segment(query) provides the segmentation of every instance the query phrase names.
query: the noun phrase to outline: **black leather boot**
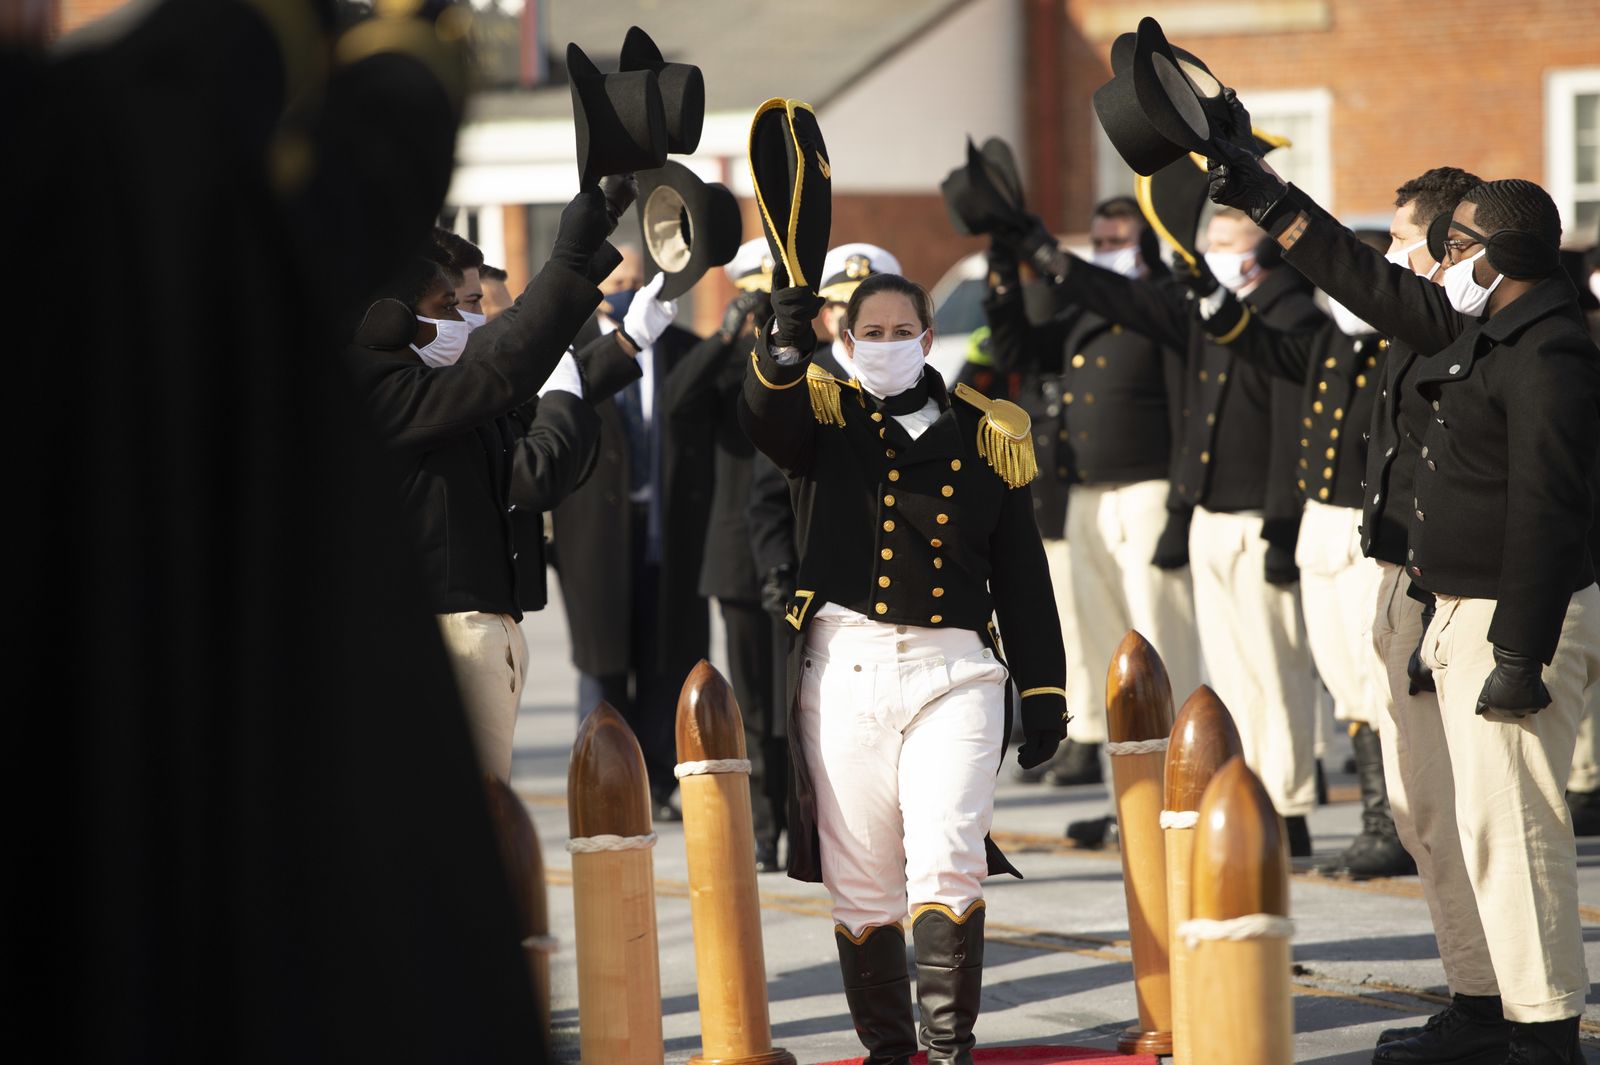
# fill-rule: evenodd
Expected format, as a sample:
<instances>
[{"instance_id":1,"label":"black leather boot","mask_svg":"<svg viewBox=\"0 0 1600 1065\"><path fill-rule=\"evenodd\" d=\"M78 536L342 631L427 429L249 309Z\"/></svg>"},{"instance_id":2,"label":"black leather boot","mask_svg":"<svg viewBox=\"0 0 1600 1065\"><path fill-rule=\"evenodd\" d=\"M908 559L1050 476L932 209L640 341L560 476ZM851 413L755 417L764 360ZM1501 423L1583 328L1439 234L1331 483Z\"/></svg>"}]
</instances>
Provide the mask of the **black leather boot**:
<instances>
[{"instance_id":1,"label":"black leather boot","mask_svg":"<svg viewBox=\"0 0 1600 1065\"><path fill-rule=\"evenodd\" d=\"M856 1032L867 1054L863 1065L906 1065L918 1048L912 1013L904 931L899 925L868 926L858 942L840 924L834 927L846 999Z\"/></svg>"},{"instance_id":2,"label":"black leather boot","mask_svg":"<svg viewBox=\"0 0 1600 1065\"><path fill-rule=\"evenodd\" d=\"M1286 835L1291 858L1312 857L1313 849L1306 817L1302 815L1284 817Z\"/></svg>"},{"instance_id":3,"label":"black leather boot","mask_svg":"<svg viewBox=\"0 0 1600 1065\"><path fill-rule=\"evenodd\" d=\"M984 905L981 899L971 904L958 919L948 908L938 904L921 909L912 921L922 1042L927 1049L927 1065L971 1065L974 1040L972 1029L980 1008L984 943Z\"/></svg>"},{"instance_id":4,"label":"black leather boot","mask_svg":"<svg viewBox=\"0 0 1600 1065\"><path fill-rule=\"evenodd\" d=\"M1415 874L1416 865L1399 841L1392 817L1384 780L1381 745L1378 735L1370 726L1361 723L1350 736L1355 753L1363 806L1363 830L1339 856L1317 867L1323 875L1346 877L1357 880Z\"/></svg>"},{"instance_id":5,"label":"black leather boot","mask_svg":"<svg viewBox=\"0 0 1600 1065\"><path fill-rule=\"evenodd\" d=\"M1379 1035L1379 1044L1372 1060L1374 1065L1504 1065L1513 1027L1503 1016L1500 997L1455 994L1450 1005L1419 1028L1388 1030Z\"/></svg>"},{"instance_id":6,"label":"black leather boot","mask_svg":"<svg viewBox=\"0 0 1600 1065\"><path fill-rule=\"evenodd\" d=\"M1600 790L1585 792L1568 790L1565 794L1573 822L1575 836L1580 837L1600 836Z\"/></svg>"},{"instance_id":7,"label":"black leather boot","mask_svg":"<svg viewBox=\"0 0 1600 1065\"><path fill-rule=\"evenodd\" d=\"M1579 1017L1573 1017L1551 1022L1513 1024L1510 1045L1503 1065L1585 1065L1579 1042Z\"/></svg>"},{"instance_id":8,"label":"black leather boot","mask_svg":"<svg viewBox=\"0 0 1600 1065\"><path fill-rule=\"evenodd\" d=\"M1118 828L1115 816L1109 814L1084 820L1069 822L1064 831L1064 836L1075 843L1078 847L1088 849L1098 849L1109 843L1114 844L1119 842Z\"/></svg>"},{"instance_id":9,"label":"black leather boot","mask_svg":"<svg viewBox=\"0 0 1600 1065\"><path fill-rule=\"evenodd\" d=\"M1068 738L1062 745L1062 752L1051 764L1043 779L1046 783L1061 787L1077 785L1103 783L1103 775L1100 757L1100 745L1078 743Z\"/></svg>"}]
</instances>

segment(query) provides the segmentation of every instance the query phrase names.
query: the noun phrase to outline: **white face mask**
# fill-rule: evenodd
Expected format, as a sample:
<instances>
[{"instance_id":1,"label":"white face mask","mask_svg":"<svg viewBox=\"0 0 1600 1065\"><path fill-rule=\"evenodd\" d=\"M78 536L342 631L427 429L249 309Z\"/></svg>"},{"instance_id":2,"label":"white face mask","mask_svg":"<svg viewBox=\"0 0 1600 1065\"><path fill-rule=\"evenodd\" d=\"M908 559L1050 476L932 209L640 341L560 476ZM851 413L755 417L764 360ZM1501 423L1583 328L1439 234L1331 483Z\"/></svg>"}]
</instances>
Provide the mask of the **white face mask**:
<instances>
[{"instance_id":1,"label":"white face mask","mask_svg":"<svg viewBox=\"0 0 1600 1065\"><path fill-rule=\"evenodd\" d=\"M1374 332L1372 328L1341 304L1330 298L1329 302L1332 319L1340 331L1348 336L1360 336L1370 334Z\"/></svg>"},{"instance_id":2,"label":"white face mask","mask_svg":"<svg viewBox=\"0 0 1600 1065\"><path fill-rule=\"evenodd\" d=\"M1236 291L1244 286L1256 271L1253 252L1242 253L1236 252L1208 251L1204 256L1207 266L1220 285L1232 291ZM1245 265L1247 261L1251 264L1247 271Z\"/></svg>"},{"instance_id":3,"label":"white face mask","mask_svg":"<svg viewBox=\"0 0 1600 1065\"><path fill-rule=\"evenodd\" d=\"M464 350L470 330L467 322L453 319L443 320L418 316L418 321L434 325L436 332L435 339L424 347L411 346L427 365L435 367L449 366L456 362Z\"/></svg>"},{"instance_id":4,"label":"white face mask","mask_svg":"<svg viewBox=\"0 0 1600 1065\"><path fill-rule=\"evenodd\" d=\"M1461 314L1473 317L1481 315L1489 300L1490 296L1504 278L1504 274L1498 274L1493 282L1486 288L1476 282L1473 275L1475 262L1486 254L1485 248L1465 261L1454 264L1445 270L1443 285L1452 307Z\"/></svg>"},{"instance_id":5,"label":"white face mask","mask_svg":"<svg viewBox=\"0 0 1600 1065\"><path fill-rule=\"evenodd\" d=\"M461 316L462 320L466 322L469 332L483 326L487 320L487 316L484 314L470 311L458 308L458 312Z\"/></svg>"},{"instance_id":6,"label":"white face mask","mask_svg":"<svg viewBox=\"0 0 1600 1065\"><path fill-rule=\"evenodd\" d=\"M854 349L849 359L856 378L867 392L880 399L896 395L916 385L922 376L926 360L923 343L928 334L926 330L917 337L895 341L861 341L850 334Z\"/></svg>"},{"instance_id":7,"label":"white face mask","mask_svg":"<svg viewBox=\"0 0 1600 1065\"><path fill-rule=\"evenodd\" d=\"M1396 265L1415 272L1410 262L1410 256L1416 250L1426 245L1426 238L1403 248L1393 249L1384 256L1387 261ZM1434 263L1426 274L1418 275L1430 280L1439 269L1439 263Z\"/></svg>"},{"instance_id":8,"label":"white face mask","mask_svg":"<svg viewBox=\"0 0 1600 1065\"><path fill-rule=\"evenodd\" d=\"M1095 265L1128 278L1136 278L1140 271L1139 252L1137 245L1114 250L1093 252L1092 261Z\"/></svg>"},{"instance_id":9,"label":"white face mask","mask_svg":"<svg viewBox=\"0 0 1600 1065\"><path fill-rule=\"evenodd\" d=\"M1589 286L1596 299L1600 301L1600 271L1596 271L1591 273L1589 280Z\"/></svg>"}]
</instances>

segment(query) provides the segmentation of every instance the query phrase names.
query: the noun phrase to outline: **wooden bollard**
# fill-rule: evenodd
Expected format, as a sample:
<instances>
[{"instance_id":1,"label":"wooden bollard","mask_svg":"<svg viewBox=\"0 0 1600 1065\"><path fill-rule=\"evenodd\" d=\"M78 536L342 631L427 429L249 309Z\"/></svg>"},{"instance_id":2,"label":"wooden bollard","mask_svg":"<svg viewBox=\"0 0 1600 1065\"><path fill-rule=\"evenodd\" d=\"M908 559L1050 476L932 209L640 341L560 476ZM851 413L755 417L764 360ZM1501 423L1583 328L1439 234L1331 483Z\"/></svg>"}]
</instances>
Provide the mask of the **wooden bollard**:
<instances>
[{"instance_id":1,"label":"wooden bollard","mask_svg":"<svg viewBox=\"0 0 1600 1065\"><path fill-rule=\"evenodd\" d=\"M691 1063L754 1065L796 1065L793 1055L772 1046L755 858L747 753L740 711L728 681L704 659L694 667L681 690L676 716L676 740L695 950L703 1051Z\"/></svg>"},{"instance_id":2,"label":"wooden bollard","mask_svg":"<svg viewBox=\"0 0 1600 1065\"><path fill-rule=\"evenodd\" d=\"M1237 756L1215 774L1202 799L1195 834L1192 873L1191 919L1178 929L1191 951L1188 970L1192 1004L1205 1011L1206 1022L1191 1026L1192 1065L1288 1065L1293 1059L1289 901L1289 862L1284 825L1260 781Z\"/></svg>"},{"instance_id":3,"label":"wooden bollard","mask_svg":"<svg viewBox=\"0 0 1600 1065\"><path fill-rule=\"evenodd\" d=\"M1165 842L1169 928L1178 929L1190 916L1191 873L1195 828L1202 794L1216 772L1229 760L1242 754L1242 743L1230 714L1209 686L1202 685L1190 695L1177 715L1165 758L1165 808L1162 815ZM1181 936L1172 936L1169 949L1174 1065L1190 1065L1190 1027L1195 1013L1191 1011L1188 949Z\"/></svg>"},{"instance_id":4,"label":"wooden bollard","mask_svg":"<svg viewBox=\"0 0 1600 1065\"><path fill-rule=\"evenodd\" d=\"M1139 633L1130 631L1120 643L1108 671L1106 686L1108 747L1113 775L1139 1017L1139 1023L1123 1032L1117 1044L1120 1053L1170 1054L1172 1046L1165 849L1160 826L1165 753L1173 718L1171 686L1163 664L1155 649Z\"/></svg>"},{"instance_id":5,"label":"wooden bollard","mask_svg":"<svg viewBox=\"0 0 1600 1065\"><path fill-rule=\"evenodd\" d=\"M581 1060L589 1065L660 1065L664 1057L657 930L652 855L654 840L646 766L638 741L615 708L603 702L579 726L569 766L568 801L575 916Z\"/></svg>"},{"instance_id":6,"label":"wooden bollard","mask_svg":"<svg viewBox=\"0 0 1600 1065\"><path fill-rule=\"evenodd\" d=\"M557 943L549 933L547 897L543 858L536 829L522 801L506 783L492 774L485 774L484 783L490 819L506 871L518 924L518 934L528 962L540 1024L548 1045L550 1010L549 957Z\"/></svg>"}]
</instances>

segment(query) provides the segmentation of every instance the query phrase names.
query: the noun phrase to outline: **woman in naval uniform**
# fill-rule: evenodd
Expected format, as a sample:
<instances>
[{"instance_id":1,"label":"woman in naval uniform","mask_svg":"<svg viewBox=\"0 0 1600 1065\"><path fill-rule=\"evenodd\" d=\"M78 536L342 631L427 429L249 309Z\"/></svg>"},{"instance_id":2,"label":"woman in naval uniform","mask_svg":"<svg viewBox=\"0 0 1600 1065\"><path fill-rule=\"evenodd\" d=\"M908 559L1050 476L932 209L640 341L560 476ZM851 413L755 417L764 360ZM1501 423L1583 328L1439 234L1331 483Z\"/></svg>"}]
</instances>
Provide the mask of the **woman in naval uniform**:
<instances>
[{"instance_id":1,"label":"woman in naval uniform","mask_svg":"<svg viewBox=\"0 0 1600 1065\"><path fill-rule=\"evenodd\" d=\"M959 386L952 397L925 359L932 342L930 302L925 290L895 273L869 276L854 289L841 322L849 382L811 364L817 341L810 322L823 300L806 287L781 288L773 297L774 320L760 337L744 384L741 420L752 441L786 473L794 499L800 561L786 619L796 633L790 668L793 785L789 875L826 884L830 892L847 1003L871 1065L907 1062L917 1050L901 921L911 914L923 1039L932 1063L970 1062L981 987L985 875L1015 871L989 840L995 780L1006 741L1008 672L1020 693L1024 767L1048 760L1066 731L1064 650L1046 562L1027 485L1036 472L1027 417L1018 407Z\"/></svg>"}]
</instances>

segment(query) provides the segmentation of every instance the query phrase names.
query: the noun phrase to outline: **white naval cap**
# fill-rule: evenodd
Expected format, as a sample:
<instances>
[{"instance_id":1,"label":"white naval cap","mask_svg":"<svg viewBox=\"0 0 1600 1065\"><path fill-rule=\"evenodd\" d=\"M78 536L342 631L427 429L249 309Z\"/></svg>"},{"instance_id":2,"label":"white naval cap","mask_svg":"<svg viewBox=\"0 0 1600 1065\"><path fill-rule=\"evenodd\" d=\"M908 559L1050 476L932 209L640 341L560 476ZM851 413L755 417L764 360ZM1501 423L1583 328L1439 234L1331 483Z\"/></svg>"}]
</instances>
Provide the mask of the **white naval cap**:
<instances>
[{"instance_id":1,"label":"white naval cap","mask_svg":"<svg viewBox=\"0 0 1600 1065\"><path fill-rule=\"evenodd\" d=\"M723 267L731 282L742 291L770 291L772 280L773 262L767 241L764 236L744 242L736 251L733 258Z\"/></svg>"},{"instance_id":2,"label":"white naval cap","mask_svg":"<svg viewBox=\"0 0 1600 1065\"><path fill-rule=\"evenodd\" d=\"M847 302L860 282L872 274L885 273L899 274L902 270L898 259L885 249L871 244L858 242L844 244L829 250L825 258L822 273L823 281L817 292L828 302Z\"/></svg>"}]
</instances>

